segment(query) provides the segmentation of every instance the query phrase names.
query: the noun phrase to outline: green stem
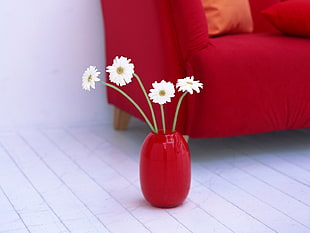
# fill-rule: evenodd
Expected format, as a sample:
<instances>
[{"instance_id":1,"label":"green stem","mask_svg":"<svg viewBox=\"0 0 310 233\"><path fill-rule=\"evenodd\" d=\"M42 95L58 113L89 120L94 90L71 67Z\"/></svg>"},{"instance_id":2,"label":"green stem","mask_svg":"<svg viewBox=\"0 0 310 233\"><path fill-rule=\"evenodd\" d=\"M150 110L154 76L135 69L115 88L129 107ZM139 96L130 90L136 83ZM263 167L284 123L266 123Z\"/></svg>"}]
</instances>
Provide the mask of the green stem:
<instances>
[{"instance_id":1,"label":"green stem","mask_svg":"<svg viewBox=\"0 0 310 233\"><path fill-rule=\"evenodd\" d=\"M155 132L154 128L145 114L138 104L129 96L123 91L121 90L117 87L111 84L100 81L102 84L112 88L113 89L117 91L129 100L137 109L141 114L153 132Z\"/></svg>"},{"instance_id":2,"label":"green stem","mask_svg":"<svg viewBox=\"0 0 310 233\"><path fill-rule=\"evenodd\" d=\"M154 126L155 130L156 135L158 133L158 129L156 120L155 115L152 104L151 103L150 98L148 96L144 86L141 80L138 75L134 73L133 76L134 74L134 76L137 80L144 94L149 106L152 116Z\"/></svg>"},{"instance_id":3,"label":"green stem","mask_svg":"<svg viewBox=\"0 0 310 233\"><path fill-rule=\"evenodd\" d=\"M173 133L175 131L177 120L180 107L182 101L185 96L188 92L186 92L188 91L184 92L182 96L180 98L177 105L175 114L173 123L172 132Z\"/></svg>"},{"instance_id":4,"label":"green stem","mask_svg":"<svg viewBox=\"0 0 310 233\"><path fill-rule=\"evenodd\" d=\"M165 122L164 109L163 104L160 104L161 113L162 117L162 123L164 134L166 134L166 127Z\"/></svg>"}]
</instances>

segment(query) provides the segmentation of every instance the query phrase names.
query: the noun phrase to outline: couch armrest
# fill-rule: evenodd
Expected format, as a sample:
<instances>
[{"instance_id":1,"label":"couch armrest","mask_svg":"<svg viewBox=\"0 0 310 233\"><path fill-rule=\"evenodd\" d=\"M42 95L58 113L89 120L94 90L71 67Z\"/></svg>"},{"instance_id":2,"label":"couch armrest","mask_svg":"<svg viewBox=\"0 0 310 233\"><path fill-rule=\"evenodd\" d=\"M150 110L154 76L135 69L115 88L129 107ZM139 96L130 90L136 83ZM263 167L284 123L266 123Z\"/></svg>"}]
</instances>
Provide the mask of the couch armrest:
<instances>
[{"instance_id":1,"label":"couch armrest","mask_svg":"<svg viewBox=\"0 0 310 233\"><path fill-rule=\"evenodd\" d=\"M184 63L193 51L199 50L207 46L208 42L208 35L206 18L202 7L201 0L133 0L129 1L119 0L101 0L104 20L107 60L108 64L116 55L123 55L132 58L135 63L143 61L142 64L151 57L152 67L147 67L154 69L154 65L158 70L162 66L158 63L165 63L170 70L175 68L180 65L183 72L186 72ZM168 73L166 69L164 73Z\"/></svg>"},{"instance_id":2,"label":"couch armrest","mask_svg":"<svg viewBox=\"0 0 310 233\"><path fill-rule=\"evenodd\" d=\"M146 89L150 88L151 83L156 80L167 79L171 80L172 78L177 79L176 74L184 73L181 67L179 48L176 42L175 32L172 28L171 16L168 9L166 0L133 0L129 1L119 0L101 0L101 4L103 13L105 34L106 56L106 60L107 64L112 64L112 59L116 56L125 56L132 59L132 61L135 65L135 72L143 78L143 82L146 86ZM110 100L110 94L108 91L108 100Z\"/></svg>"},{"instance_id":3,"label":"couch armrest","mask_svg":"<svg viewBox=\"0 0 310 233\"><path fill-rule=\"evenodd\" d=\"M132 61L135 65L135 71L141 78L147 90L150 90L152 82L162 80L171 81L175 83L177 79L182 78L188 73L186 66L187 59L191 52L207 46L208 38L206 21L200 0L133 0L129 1L119 0L101 0L101 4L103 13L105 32L106 58L107 64L112 64L112 59L116 56L125 56L132 59ZM136 117L141 117L137 110L121 96L113 90L107 89L108 102ZM149 109L142 92L136 90L140 87L135 82L123 88L130 96L138 102L143 109ZM172 103L165 109L168 120L174 113L176 103ZM179 119L180 124L185 129L186 110L186 106L183 110L184 114Z\"/></svg>"},{"instance_id":4,"label":"couch armrest","mask_svg":"<svg viewBox=\"0 0 310 233\"><path fill-rule=\"evenodd\" d=\"M207 22L204 10L202 5L201 0L167 0L170 9L170 13L173 17L173 21L176 32L177 38L183 58L186 62L192 54L205 48L208 46L208 29Z\"/></svg>"}]
</instances>

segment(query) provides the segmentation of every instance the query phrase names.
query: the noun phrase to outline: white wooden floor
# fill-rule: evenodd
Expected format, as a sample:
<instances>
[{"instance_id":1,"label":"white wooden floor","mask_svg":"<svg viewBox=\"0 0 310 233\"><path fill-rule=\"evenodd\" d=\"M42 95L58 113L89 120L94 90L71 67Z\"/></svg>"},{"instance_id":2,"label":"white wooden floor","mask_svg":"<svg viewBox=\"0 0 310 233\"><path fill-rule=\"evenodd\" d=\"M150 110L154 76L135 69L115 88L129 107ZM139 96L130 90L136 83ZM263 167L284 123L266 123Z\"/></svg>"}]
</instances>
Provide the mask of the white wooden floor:
<instances>
[{"instance_id":1,"label":"white wooden floor","mask_svg":"<svg viewBox=\"0 0 310 233\"><path fill-rule=\"evenodd\" d=\"M116 132L109 126L57 128L21 129L12 131L0 132L0 233L63 233L67 232L78 233L103 233L107 232L124 233L154 232L167 233L187 232L202 233L216 232L257 233L269 232L296 233L310 232L310 130L287 131L258 135L229 138L207 139L190 139L189 143L192 156L192 184L190 193L185 203L178 208L168 209L153 208L145 202L140 191L138 168L140 146L148 131L142 123L134 121L127 132Z\"/></svg>"}]
</instances>

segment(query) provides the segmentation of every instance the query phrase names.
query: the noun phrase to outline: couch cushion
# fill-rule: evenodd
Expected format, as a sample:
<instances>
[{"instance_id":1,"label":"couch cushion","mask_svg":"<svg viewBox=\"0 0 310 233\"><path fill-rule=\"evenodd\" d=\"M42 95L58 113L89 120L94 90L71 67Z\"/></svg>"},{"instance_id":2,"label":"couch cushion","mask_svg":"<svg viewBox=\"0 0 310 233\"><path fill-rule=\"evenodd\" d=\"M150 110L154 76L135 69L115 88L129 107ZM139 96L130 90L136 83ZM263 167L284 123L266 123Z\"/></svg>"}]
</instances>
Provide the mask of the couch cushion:
<instances>
[{"instance_id":1,"label":"couch cushion","mask_svg":"<svg viewBox=\"0 0 310 233\"><path fill-rule=\"evenodd\" d=\"M273 24L278 30L286 34L290 35L299 36L310 37L310 0L295 0L293 1L287 1L276 4L266 9L262 12L269 22Z\"/></svg>"},{"instance_id":2,"label":"couch cushion","mask_svg":"<svg viewBox=\"0 0 310 233\"><path fill-rule=\"evenodd\" d=\"M249 0L251 8L251 12L254 25L254 32L274 32L277 30L262 16L261 11L267 8L272 5L280 2L280 0Z\"/></svg>"},{"instance_id":3,"label":"couch cushion","mask_svg":"<svg viewBox=\"0 0 310 233\"><path fill-rule=\"evenodd\" d=\"M253 23L252 21L251 12L248 0L202 0L202 2L205 12L208 24L208 30L210 36L214 36L226 34L246 32L252 32L253 28Z\"/></svg>"},{"instance_id":4,"label":"couch cushion","mask_svg":"<svg viewBox=\"0 0 310 233\"><path fill-rule=\"evenodd\" d=\"M209 39L210 46L191 60L193 75L205 84L205 90L198 95L189 98L189 112L191 112L188 122L191 137L209 136L214 137L231 136L305 127L310 127L310 78L309 74L310 46L309 39L284 36L280 33L276 34L258 33L230 35ZM195 122L204 122L199 125Z\"/></svg>"}]
</instances>

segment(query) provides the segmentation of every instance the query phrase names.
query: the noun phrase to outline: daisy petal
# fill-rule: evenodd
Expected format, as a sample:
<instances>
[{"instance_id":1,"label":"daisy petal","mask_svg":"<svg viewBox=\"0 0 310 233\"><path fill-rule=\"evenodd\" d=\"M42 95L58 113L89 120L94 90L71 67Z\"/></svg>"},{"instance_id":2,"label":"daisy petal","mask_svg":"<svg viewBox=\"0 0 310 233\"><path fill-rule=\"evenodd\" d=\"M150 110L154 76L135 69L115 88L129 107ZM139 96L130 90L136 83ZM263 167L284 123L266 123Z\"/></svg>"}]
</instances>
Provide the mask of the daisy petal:
<instances>
[{"instance_id":1,"label":"daisy petal","mask_svg":"<svg viewBox=\"0 0 310 233\"><path fill-rule=\"evenodd\" d=\"M93 87L91 88L95 89L95 82L99 81L101 80L97 77L100 75L100 72L98 72L96 66L89 66L85 71L82 77L82 87L85 91L86 90L90 91L90 87Z\"/></svg>"},{"instance_id":2,"label":"daisy petal","mask_svg":"<svg viewBox=\"0 0 310 233\"><path fill-rule=\"evenodd\" d=\"M163 80L159 83L156 82L156 81L152 84L153 88L153 89L150 90L149 96L151 100L155 103L161 104L165 104L167 102L171 102L171 98L175 96L175 90L174 86L171 82L167 82Z\"/></svg>"},{"instance_id":3,"label":"daisy petal","mask_svg":"<svg viewBox=\"0 0 310 233\"><path fill-rule=\"evenodd\" d=\"M105 71L109 73L109 80L119 86L122 86L127 84L131 82L134 72L134 66L131 62L131 59L127 59L127 58L122 56L120 57L116 56L113 61L113 63L111 66L107 66Z\"/></svg>"},{"instance_id":4,"label":"daisy petal","mask_svg":"<svg viewBox=\"0 0 310 233\"><path fill-rule=\"evenodd\" d=\"M200 88L203 88L203 84L198 81L195 81L193 76L189 77L185 77L184 79L178 79L176 86L178 89L178 91L186 92L190 92L188 93L193 94L193 91L196 91L198 94L200 91L199 87Z\"/></svg>"}]
</instances>

